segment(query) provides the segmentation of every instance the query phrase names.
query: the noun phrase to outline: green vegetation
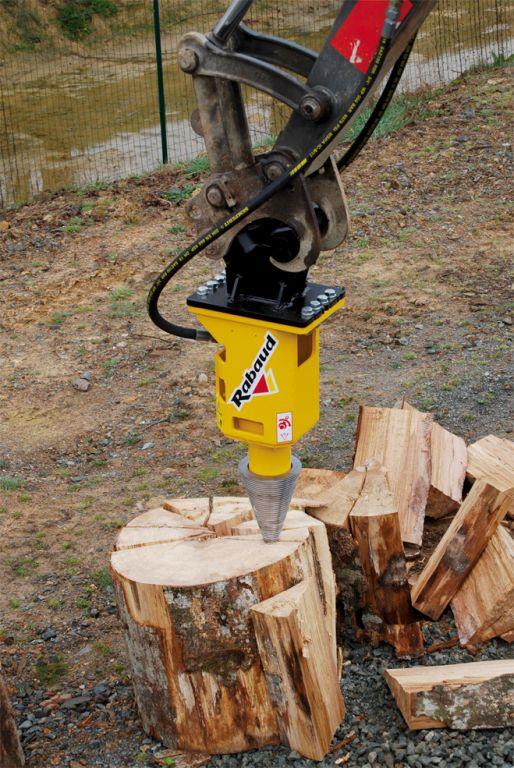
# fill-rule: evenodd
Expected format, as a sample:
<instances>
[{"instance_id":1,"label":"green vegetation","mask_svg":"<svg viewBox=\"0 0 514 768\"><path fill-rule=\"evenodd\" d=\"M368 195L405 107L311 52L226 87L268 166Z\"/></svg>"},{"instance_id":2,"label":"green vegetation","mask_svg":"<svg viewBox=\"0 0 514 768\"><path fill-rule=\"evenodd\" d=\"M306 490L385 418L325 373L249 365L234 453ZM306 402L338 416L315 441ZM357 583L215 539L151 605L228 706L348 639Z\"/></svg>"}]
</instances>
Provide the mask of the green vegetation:
<instances>
[{"instance_id":1,"label":"green vegetation","mask_svg":"<svg viewBox=\"0 0 514 768\"><path fill-rule=\"evenodd\" d=\"M84 220L80 217L72 217L62 228L65 233L72 234L78 233L81 231Z\"/></svg>"},{"instance_id":2,"label":"green vegetation","mask_svg":"<svg viewBox=\"0 0 514 768\"><path fill-rule=\"evenodd\" d=\"M112 586L112 581L111 577L107 568L101 568L93 573L92 579L95 585L100 589L105 591Z\"/></svg>"},{"instance_id":3,"label":"green vegetation","mask_svg":"<svg viewBox=\"0 0 514 768\"><path fill-rule=\"evenodd\" d=\"M80 39L85 37L91 33L91 23L95 15L103 17L113 17L118 11L116 3L111 0L66 0L59 8L57 14L58 23L65 34L72 39Z\"/></svg>"},{"instance_id":4,"label":"green vegetation","mask_svg":"<svg viewBox=\"0 0 514 768\"><path fill-rule=\"evenodd\" d=\"M44 685L55 685L66 675L68 668L61 656L57 656L55 661L38 661L35 669L38 680Z\"/></svg>"},{"instance_id":5,"label":"green vegetation","mask_svg":"<svg viewBox=\"0 0 514 768\"><path fill-rule=\"evenodd\" d=\"M13 476L4 475L0 477L0 490L7 491L14 491L19 489L20 483L19 479Z\"/></svg>"},{"instance_id":6,"label":"green vegetation","mask_svg":"<svg viewBox=\"0 0 514 768\"><path fill-rule=\"evenodd\" d=\"M196 189L196 185L187 184L182 187L176 187L166 191L162 193L162 197L171 202L177 204L184 200L188 200Z\"/></svg>"}]
</instances>

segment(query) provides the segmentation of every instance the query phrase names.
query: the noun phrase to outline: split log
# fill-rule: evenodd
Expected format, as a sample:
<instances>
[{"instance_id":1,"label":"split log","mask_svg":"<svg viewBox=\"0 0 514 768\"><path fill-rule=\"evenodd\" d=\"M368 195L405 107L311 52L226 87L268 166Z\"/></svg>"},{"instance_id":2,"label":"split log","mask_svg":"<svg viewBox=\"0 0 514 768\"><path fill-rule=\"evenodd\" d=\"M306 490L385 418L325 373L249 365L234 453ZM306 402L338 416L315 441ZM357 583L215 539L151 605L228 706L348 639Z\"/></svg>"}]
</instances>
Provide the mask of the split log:
<instances>
[{"instance_id":1,"label":"split log","mask_svg":"<svg viewBox=\"0 0 514 768\"><path fill-rule=\"evenodd\" d=\"M251 608L259 650L272 699L277 711L281 741L288 744L299 753L313 760L322 760L328 751L333 735L344 715L344 705L338 683L336 662L330 651L330 642L324 626L322 607L316 582L311 578Z\"/></svg>"},{"instance_id":2,"label":"split log","mask_svg":"<svg viewBox=\"0 0 514 768\"><path fill-rule=\"evenodd\" d=\"M23 768L25 761L19 738L18 732L13 711L1 673L0 676L0 764L1 768Z\"/></svg>"},{"instance_id":3,"label":"split log","mask_svg":"<svg viewBox=\"0 0 514 768\"><path fill-rule=\"evenodd\" d=\"M350 526L359 549L359 557L366 578L368 601L387 624L404 624L412 622L416 617L412 608L408 580L397 509L383 468L367 470L361 493L350 514Z\"/></svg>"},{"instance_id":4,"label":"split log","mask_svg":"<svg viewBox=\"0 0 514 768\"><path fill-rule=\"evenodd\" d=\"M462 500L463 485L466 476L467 458L467 450L465 442L462 438L453 434L434 421L431 426L430 437L430 447L431 465L430 486L427 499L426 516L433 518L440 518L457 511ZM424 415L408 403L404 401L403 408Z\"/></svg>"},{"instance_id":5,"label":"split log","mask_svg":"<svg viewBox=\"0 0 514 768\"><path fill-rule=\"evenodd\" d=\"M250 520L254 517L251 504L248 498L233 497L214 497L212 501L212 510L207 521L207 527L211 530L218 536L230 535L233 527L244 521Z\"/></svg>"},{"instance_id":6,"label":"split log","mask_svg":"<svg viewBox=\"0 0 514 768\"><path fill-rule=\"evenodd\" d=\"M484 728L512 727L514 723L514 660L496 660L444 666L423 666L400 669L387 669L384 674L385 678L408 727L412 730L444 727L462 730Z\"/></svg>"},{"instance_id":7,"label":"split log","mask_svg":"<svg viewBox=\"0 0 514 768\"><path fill-rule=\"evenodd\" d=\"M502 493L492 486L480 480L474 485L421 573L412 590L412 602L417 609L434 619L438 619L473 568L504 516L514 497L514 488Z\"/></svg>"},{"instance_id":8,"label":"split log","mask_svg":"<svg viewBox=\"0 0 514 768\"><path fill-rule=\"evenodd\" d=\"M274 698L276 692L265 673L259 650L263 644L254 631L251 608L310 579L317 589L320 609L325 616L335 599L333 577L330 585L320 564L319 543L325 533L325 550L329 558L326 534L319 523L314 536L311 527L298 527L291 536L273 544L265 544L260 535L218 536L205 526L203 536L198 533L198 527L179 515L177 521L167 509L139 516L129 527L144 537L138 545L131 532L130 547L117 549L111 556L111 569L131 665L137 704L145 731L171 748L212 753L238 752L280 742L286 738ZM322 619L317 637L323 637L323 650L313 644L312 653L329 655L331 663L324 673L334 678L330 683L333 689L338 683L335 661L335 637L331 639ZM313 702L317 692L304 687L315 683L301 675L293 680L299 689L288 689L295 700L284 703L292 708L307 695ZM182 532L164 543L148 542L148 527L152 519L157 521L161 531L177 527ZM309 732L317 747L326 741L326 727L314 719ZM331 723L337 719L340 705L334 701L337 708L331 716ZM304 660L294 658L299 670ZM315 527L317 521L305 517ZM124 530L117 539L124 541Z\"/></svg>"},{"instance_id":9,"label":"split log","mask_svg":"<svg viewBox=\"0 0 514 768\"><path fill-rule=\"evenodd\" d=\"M475 566L453 598L451 604L461 644L477 644L506 633L514 631L514 542L509 533L503 526L499 526L486 547Z\"/></svg>"},{"instance_id":10,"label":"split log","mask_svg":"<svg viewBox=\"0 0 514 768\"><path fill-rule=\"evenodd\" d=\"M321 498L324 492L344 477L343 471L309 468L305 468L301 470L295 489L295 494L291 505L296 508L315 507L320 506L324 503Z\"/></svg>"},{"instance_id":11,"label":"split log","mask_svg":"<svg viewBox=\"0 0 514 768\"><path fill-rule=\"evenodd\" d=\"M322 606L329 644L333 658L337 661L336 626L336 588L331 556L326 528L321 522L311 517L301 510L290 510L286 516L281 535L281 541L303 541L306 531L310 533L321 588ZM260 535L257 522L254 520L243 523L233 528L231 532L233 536Z\"/></svg>"},{"instance_id":12,"label":"split log","mask_svg":"<svg viewBox=\"0 0 514 768\"><path fill-rule=\"evenodd\" d=\"M349 515L361 492L365 477L366 467L356 467L342 478L334 481L331 485L327 485L315 498L315 506L306 501L305 506L305 511L322 522L327 526L349 530Z\"/></svg>"},{"instance_id":13,"label":"split log","mask_svg":"<svg viewBox=\"0 0 514 768\"><path fill-rule=\"evenodd\" d=\"M472 482L478 479L484 480L495 487L500 491L506 491L514 485L514 442L493 435L489 435L468 446L468 459L467 476ZM514 502L507 512L509 517L514 518Z\"/></svg>"},{"instance_id":14,"label":"split log","mask_svg":"<svg viewBox=\"0 0 514 768\"><path fill-rule=\"evenodd\" d=\"M424 518L430 482L430 435L432 420L430 415L411 410L380 408L361 406L357 428L354 466L358 467L373 458L386 468L390 485L398 511L403 542L420 545L422 541Z\"/></svg>"},{"instance_id":15,"label":"split log","mask_svg":"<svg viewBox=\"0 0 514 768\"><path fill-rule=\"evenodd\" d=\"M362 491L350 514L350 527L357 542L360 562L366 579L367 591L367 601L386 625L383 629L385 640L394 646L399 654L413 653L423 648L423 636L411 603L410 589L397 509L383 468L370 468L366 472Z\"/></svg>"},{"instance_id":16,"label":"split log","mask_svg":"<svg viewBox=\"0 0 514 768\"><path fill-rule=\"evenodd\" d=\"M176 513L200 525L204 525L208 518L211 510L210 505L210 500L207 496L202 498L182 498L169 500L164 502L163 507L168 510Z\"/></svg>"}]
</instances>

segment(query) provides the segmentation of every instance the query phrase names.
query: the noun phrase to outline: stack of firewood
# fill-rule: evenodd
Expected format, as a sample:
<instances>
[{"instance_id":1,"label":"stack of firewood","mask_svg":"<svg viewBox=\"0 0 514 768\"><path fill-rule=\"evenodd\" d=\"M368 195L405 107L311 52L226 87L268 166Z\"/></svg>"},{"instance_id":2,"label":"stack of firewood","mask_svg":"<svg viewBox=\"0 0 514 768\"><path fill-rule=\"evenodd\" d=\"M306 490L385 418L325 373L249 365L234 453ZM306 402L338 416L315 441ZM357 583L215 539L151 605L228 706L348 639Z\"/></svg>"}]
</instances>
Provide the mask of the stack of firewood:
<instances>
[{"instance_id":1,"label":"stack of firewood","mask_svg":"<svg viewBox=\"0 0 514 768\"><path fill-rule=\"evenodd\" d=\"M454 613L460 644L469 648L499 635L510 642L514 634L514 550L508 521L514 514L514 443L490 436L470 446L406 403L399 408L360 408L353 468L347 473L318 469L303 469L279 543L263 543L248 499L232 497L172 499L130 521L117 537L111 568L131 662L137 702L145 730L170 747L206 752L233 752L279 742L312 759L322 759L345 710L338 685L343 663L345 630L349 620L363 639L391 644L399 655L415 657L436 649L424 647L423 622L437 620L449 605ZM514 719L514 661L492 661L442 667L425 666L386 670L386 680L409 727L501 727Z\"/></svg>"},{"instance_id":2,"label":"stack of firewood","mask_svg":"<svg viewBox=\"0 0 514 768\"><path fill-rule=\"evenodd\" d=\"M331 529L333 556L341 558L340 537L353 538L365 581L364 601L381 621L378 625L385 638L401 653L415 652L423 643L418 621L423 618L438 619L450 604L462 646L475 645L499 635L508 640L514 639L514 544L509 529L509 518L514 518L514 442L490 435L467 447L464 441L435 423L430 415L422 413L404 403L402 408L383 408L361 407L357 429L354 468L348 474L315 493L316 473L321 484L324 471L309 470L301 482L300 492L311 492L312 500L304 499L307 512L321 520ZM424 555L422 547L425 517L448 520L448 527L433 552ZM413 566L419 573L408 577Z\"/></svg>"}]
</instances>

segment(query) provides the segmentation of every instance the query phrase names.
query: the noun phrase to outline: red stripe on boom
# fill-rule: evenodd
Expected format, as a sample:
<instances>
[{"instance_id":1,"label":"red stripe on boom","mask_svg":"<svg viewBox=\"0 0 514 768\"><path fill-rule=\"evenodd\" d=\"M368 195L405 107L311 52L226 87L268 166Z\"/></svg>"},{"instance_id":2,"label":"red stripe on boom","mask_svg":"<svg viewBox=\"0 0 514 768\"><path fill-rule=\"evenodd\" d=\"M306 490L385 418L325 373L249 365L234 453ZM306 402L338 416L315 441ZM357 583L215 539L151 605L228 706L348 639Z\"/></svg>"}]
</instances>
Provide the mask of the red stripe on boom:
<instances>
[{"instance_id":1,"label":"red stripe on boom","mask_svg":"<svg viewBox=\"0 0 514 768\"><path fill-rule=\"evenodd\" d=\"M359 0L331 40L331 46L363 73L367 71L378 47L387 9L389 5L389 0ZM400 11L399 24L406 17L413 5L412 0L403 0Z\"/></svg>"}]
</instances>

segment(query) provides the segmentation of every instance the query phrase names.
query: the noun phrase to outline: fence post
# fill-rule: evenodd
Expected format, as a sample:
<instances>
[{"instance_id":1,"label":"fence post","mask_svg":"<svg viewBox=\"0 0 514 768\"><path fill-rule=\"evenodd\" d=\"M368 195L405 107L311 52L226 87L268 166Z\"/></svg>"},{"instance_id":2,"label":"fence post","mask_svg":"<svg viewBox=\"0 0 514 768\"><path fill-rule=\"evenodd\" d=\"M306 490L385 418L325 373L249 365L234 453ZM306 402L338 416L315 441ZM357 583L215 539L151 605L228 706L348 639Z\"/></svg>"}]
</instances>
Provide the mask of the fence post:
<instances>
[{"instance_id":1,"label":"fence post","mask_svg":"<svg viewBox=\"0 0 514 768\"><path fill-rule=\"evenodd\" d=\"M155 43L156 63L159 109L162 155L162 160L163 164L168 164L168 159L167 128L166 123L166 112L163 71L162 59L161 38L159 4L159 0L153 0L153 14Z\"/></svg>"}]
</instances>

